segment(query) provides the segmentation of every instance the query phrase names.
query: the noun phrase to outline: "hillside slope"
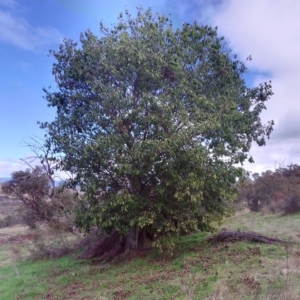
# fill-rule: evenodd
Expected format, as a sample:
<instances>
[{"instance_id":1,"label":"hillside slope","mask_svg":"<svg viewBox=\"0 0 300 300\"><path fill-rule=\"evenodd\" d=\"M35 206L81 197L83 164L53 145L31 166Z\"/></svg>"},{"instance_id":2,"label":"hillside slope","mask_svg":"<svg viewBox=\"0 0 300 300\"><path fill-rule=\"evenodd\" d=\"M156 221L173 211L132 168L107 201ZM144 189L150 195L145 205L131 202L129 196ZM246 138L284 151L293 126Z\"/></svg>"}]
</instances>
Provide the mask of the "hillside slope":
<instances>
[{"instance_id":1,"label":"hillside slope","mask_svg":"<svg viewBox=\"0 0 300 300\"><path fill-rule=\"evenodd\" d=\"M174 251L161 254L154 249L125 256L117 261L102 265L92 264L87 261L74 260L74 256L68 256L55 260L38 261L34 262L12 260L10 264L0 266L0 295L4 295L4 299L141 299L145 300L156 299L222 299L226 300L237 299L300 299L300 245L266 245L241 242L237 243L232 242L216 245L212 245L207 242L208 233L199 233L173 239L175 246ZM300 214L289 216L267 215L247 213L232 217L225 222L219 230L249 230L295 242L300 242ZM10 247L15 250L16 245L6 245L0 246L0 260L4 259L2 254ZM23 246L18 245L19 249Z\"/></svg>"}]
</instances>

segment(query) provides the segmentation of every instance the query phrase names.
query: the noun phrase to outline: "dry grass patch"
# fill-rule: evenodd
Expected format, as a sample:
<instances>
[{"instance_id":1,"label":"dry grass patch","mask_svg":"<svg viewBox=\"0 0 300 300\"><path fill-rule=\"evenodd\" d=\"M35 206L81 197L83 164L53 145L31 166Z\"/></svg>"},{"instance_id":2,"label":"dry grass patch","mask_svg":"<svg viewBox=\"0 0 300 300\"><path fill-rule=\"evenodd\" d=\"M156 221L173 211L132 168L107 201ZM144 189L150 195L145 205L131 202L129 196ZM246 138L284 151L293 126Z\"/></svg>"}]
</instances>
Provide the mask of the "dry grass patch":
<instances>
[{"instance_id":1,"label":"dry grass patch","mask_svg":"<svg viewBox=\"0 0 300 300\"><path fill-rule=\"evenodd\" d=\"M0 219L4 219L6 216L10 215L14 215L18 214L22 204L20 201L13 199L6 198L5 200L0 200Z\"/></svg>"}]
</instances>

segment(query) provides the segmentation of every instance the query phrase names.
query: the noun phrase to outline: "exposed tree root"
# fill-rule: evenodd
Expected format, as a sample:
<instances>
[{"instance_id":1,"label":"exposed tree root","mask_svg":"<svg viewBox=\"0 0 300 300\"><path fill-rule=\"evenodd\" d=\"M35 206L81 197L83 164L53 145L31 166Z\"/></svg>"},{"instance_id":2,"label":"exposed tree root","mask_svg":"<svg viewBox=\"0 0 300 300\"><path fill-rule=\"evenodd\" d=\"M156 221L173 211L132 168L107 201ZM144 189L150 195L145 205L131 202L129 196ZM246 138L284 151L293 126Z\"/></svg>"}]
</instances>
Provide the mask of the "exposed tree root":
<instances>
[{"instance_id":1,"label":"exposed tree root","mask_svg":"<svg viewBox=\"0 0 300 300\"><path fill-rule=\"evenodd\" d=\"M127 250L126 243L129 238L121 238L119 233L117 231L113 231L110 235L100 235L96 233L92 236L92 240L83 240L80 246L85 246L85 250L78 257L78 259L92 259L98 261L105 262L113 259L122 254L126 253L128 249ZM223 230L210 238L209 237L209 242L214 244L216 243L231 242L244 241L260 243L269 244L279 244L294 243L292 242L288 242L277 238L273 238L262 235L254 232L246 231L231 231ZM83 243L86 242L86 245Z\"/></svg>"},{"instance_id":2,"label":"exposed tree root","mask_svg":"<svg viewBox=\"0 0 300 300\"><path fill-rule=\"evenodd\" d=\"M86 250L78 256L78 259L96 259L104 262L112 259L118 255L124 252L125 248L125 246L119 234L116 230L109 235L103 236L98 239L94 244L88 246Z\"/></svg>"},{"instance_id":3,"label":"exposed tree root","mask_svg":"<svg viewBox=\"0 0 300 300\"><path fill-rule=\"evenodd\" d=\"M95 229L85 238L78 244L78 248L84 249L82 253L76 258L81 259L93 259L94 261L98 261L105 262L113 259L122 254L125 254L133 250L135 251L144 249L145 244L147 239L153 241L153 236L146 232L142 231L138 232L133 226L126 237L122 237L116 230L107 235L103 234L100 229Z\"/></svg>"},{"instance_id":4,"label":"exposed tree root","mask_svg":"<svg viewBox=\"0 0 300 300\"><path fill-rule=\"evenodd\" d=\"M291 243L292 242L287 242L277 238L266 237L266 236L254 232L246 231L228 231L224 230L215 235L210 238L209 237L209 242L214 243L230 242L245 241L260 243L271 244L283 243L283 244L287 243Z\"/></svg>"}]
</instances>

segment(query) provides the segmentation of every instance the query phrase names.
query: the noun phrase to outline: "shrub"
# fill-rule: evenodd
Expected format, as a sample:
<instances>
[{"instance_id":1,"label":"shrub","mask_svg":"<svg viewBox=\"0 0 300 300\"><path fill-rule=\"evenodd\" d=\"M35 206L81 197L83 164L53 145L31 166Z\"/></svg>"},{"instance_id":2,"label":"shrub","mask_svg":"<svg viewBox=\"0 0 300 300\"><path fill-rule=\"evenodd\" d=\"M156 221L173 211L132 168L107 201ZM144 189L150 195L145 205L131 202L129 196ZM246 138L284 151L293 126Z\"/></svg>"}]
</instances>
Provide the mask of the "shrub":
<instances>
[{"instance_id":1,"label":"shrub","mask_svg":"<svg viewBox=\"0 0 300 300\"><path fill-rule=\"evenodd\" d=\"M71 243L61 235L57 235L50 241L44 237L46 233L41 231L37 231L37 233L30 248L28 249L30 253L30 259L34 261L38 260L51 259L55 259L68 254L75 252L77 248L77 242Z\"/></svg>"},{"instance_id":2,"label":"shrub","mask_svg":"<svg viewBox=\"0 0 300 300\"><path fill-rule=\"evenodd\" d=\"M5 219L0 220L0 228L3 228L16 225L16 224L20 224L21 222L20 218L16 216L12 215L9 215L4 218Z\"/></svg>"},{"instance_id":3,"label":"shrub","mask_svg":"<svg viewBox=\"0 0 300 300\"><path fill-rule=\"evenodd\" d=\"M284 203L283 208L283 212L286 214L292 214L300 212L300 196L298 195L295 195L288 197Z\"/></svg>"},{"instance_id":4,"label":"shrub","mask_svg":"<svg viewBox=\"0 0 300 300\"><path fill-rule=\"evenodd\" d=\"M25 209L22 215L22 219L25 224L31 229L37 229L37 222L40 221L40 217L37 215L35 211L29 208L27 209Z\"/></svg>"},{"instance_id":5,"label":"shrub","mask_svg":"<svg viewBox=\"0 0 300 300\"><path fill-rule=\"evenodd\" d=\"M300 179L300 166L294 164L283 168L284 167L279 168L274 171L267 171L261 174L253 174L251 178L249 177L238 185L239 192L238 196L235 200L235 203L242 203L247 202L249 209L255 212L262 211L266 213L294 213L300 211L300 205L299 201L300 195Z\"/></svg>"},{"instance_id":6,"label":"shrub","mask_svg":"<svg viewBox=\"0 0 300 300\"><path fill-rule=\"evenodd\" d=\"M69 190L61 188L56 188L53 185L54 180L47 174L43 168L38 166L30 170L29 168L25 171L19 171L12 173L12 179L2 185L2 191L6 194L22 201L24 210L22 218L26 225L33 229L36 229L38 222L46 222L50 224L66 223L64 226L58 226L61 228L72 228L74 223L71 213L74 203L74 194Z\"/></svg>"}]
</instances>

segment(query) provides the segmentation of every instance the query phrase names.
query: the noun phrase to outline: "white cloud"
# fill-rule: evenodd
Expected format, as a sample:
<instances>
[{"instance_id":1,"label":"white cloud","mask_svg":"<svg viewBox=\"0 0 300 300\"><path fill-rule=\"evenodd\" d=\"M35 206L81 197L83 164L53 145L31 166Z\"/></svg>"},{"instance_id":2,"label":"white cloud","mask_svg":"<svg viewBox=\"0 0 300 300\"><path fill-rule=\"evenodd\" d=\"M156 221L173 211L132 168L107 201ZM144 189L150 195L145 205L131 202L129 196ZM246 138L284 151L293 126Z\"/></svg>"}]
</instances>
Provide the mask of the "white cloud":
<instances>
[{"instance_id":1,"label":"white cloud","mask_svg":"<svg viewBox=\"0 0 300 300\"><path fill-rule=\"evenodd\" d=\"M0 178L5 177L11 177L12 172L21 171L25 171L26 169L30 169L30 167L34 167L41 164L40 163L38 159L30 159L26 161L31 165L30 166L24 162L20 159L16 159L8 158L9 159L4 159L0 160ZM55 171L55 175L54 176L55 180L62 180L66 179L71 178L71 175L65 172L61 171ZM28 158L33 157L34 154L30 155L23 156L25 157L23 158Z\"/></svg>"},{"instance_id":2,"label":"white cloud","mask_svg":"<svg viewBox=\"0 0 300 300\"><path fill-rule=\"evenodd\" d=\"M229 47L243 60L251 54L253 60L248 63L249 70L258 73L268 73L270 77L258 75L254 83L255 86L262 82L272 80L274 95L267 103L267 110L262 113L263 122L273 119L275 123L274 131L264 147L253 146L251 152L256 164L246 164L247 169L257 172L273 169L280 164L300 163L300 91L299 87L300 79L300 39L298 38L300 30L300 2L296 0L277 1L271 0L254 0L250 1L226 0L218 3L213 12L210 4L205 12L198 10L198 15L209 16L209 22L214 26L218 26L220 34L230 41Z\"/></svg>"},{"instance_id":3,"label":"white cloud","mask_svg":"<svg viewBox=\"0 0 300 300\"><path fill-rule=\"evenodd\" d=\"M254 143L251 152L256 164L245 164L246 168L252 171L259 172L274 168L281 164L300 163L300 91L299 87L300 79L300 39L298 38L300 30L300 1L296 0L275 1L271 0L254 0L250 1L232 0L214 0L210 1L198 0L191 0L178 7L179 14L184 20L183 16L218 27L218 33L225 36L233 52L239 55L240 60L244 61L250 54L254 59L247 64L250 72L255 75L254 86L266 81L272 80L274 94L266 104L267 108L262 114L262 119L265 123L270 120L275 120L275 127L270 139L265 147L259 147Z\"/></svg>"},{"instance_id":4,"label":"white cloud","mask_svg":"<svg viewBox=\"0 0 300 300\"><path fill-rule=\"evenodd\" d=\"M27 169L28 167L25 163L20 160L14 159L7 159L5 160L0 160L0 177L10 177L12 172L23 170Z\"/></svg>"},{"instance_id":5,"label":"white cloud","mask_svg":"<svg viewBox=\"0 0 300 300\"><path fill-rule=\"evenodd\" d=\"M288 74L299 70L300 57L299 55L300 41L297 37L300 29L300 2L296 0L277 1L271 0L258 0L248 1L228 0L223 3L222 9L217 12L212 18L213 23L218 26L221 32L225 33L235 51L243 55L251 54L254 59L251 65L255 68L264 72L268 71L272 72L274 76Z\"/></svg>"},{"instance_id":6,"label":"white cloud","mask_svg":"<svg viewBox=\"0 0 300 300\"><path fill-rule=\"evenodd\" d=\"M0 9L0 42L10 44L18 47L22 49L32 51L36 51L52 43L57 43L62 41L63 37L61 33L56 29L48 26L33 26L21 15L17 11L13 9L17 4L17 2L12 0L0 0L0 4L9 9Z\"/></svg>"}]
</instances>

